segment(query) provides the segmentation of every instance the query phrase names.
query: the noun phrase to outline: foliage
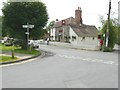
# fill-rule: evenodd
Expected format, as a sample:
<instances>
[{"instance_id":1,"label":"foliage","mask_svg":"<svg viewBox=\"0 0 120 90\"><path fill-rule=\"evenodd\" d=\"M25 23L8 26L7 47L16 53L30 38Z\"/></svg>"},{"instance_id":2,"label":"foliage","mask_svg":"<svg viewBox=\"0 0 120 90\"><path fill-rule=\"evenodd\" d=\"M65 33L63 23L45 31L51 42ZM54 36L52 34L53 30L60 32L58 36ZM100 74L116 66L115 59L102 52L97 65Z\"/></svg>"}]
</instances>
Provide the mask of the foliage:
<instances>
[{"instance_id":1,"label":"foliage","mask_svg":"<svg viewBox=\"0 0 120 90\"><path fill-rule=\"evenodd\" d=\"M43 35L44 35L43 27L45 26L48 20L48 16L45 4L41 2L10 2L5 4L2 10L3 14L3 32L6 31L8 32L6 33L10 35L9 36L13 38L17 38L21 40L22 42L22 48L25 49L26 49L27 44L26 35L25 36L26 29L23 29L22 25L26 25L28 21L30 23L28 24L33 24L35 27L31 30L30 31L30 38L34 39L38 39Z\"/></svg>"},{"instance_id":2,"label":"foliage","mask_svg":"<svg viewBox=\"0 0 120 90\"><path fill-rule=\"evenodd\" d=\"M120 27L118 23L118 18L117 18L114 16L115 12L111 12L111 21L113 25L115 31L116 37L116 44L119 44L120 46ZM102 28L106 22L106 21L103 16L99 16L99 20L102 25ZM101 27L98 28L101 29ZM100 30L100 32L101 32L101 31Z\"/></svg>"},{"instance_id":3,"label":"foliage","mask_svg":"<svg viewBox=\"0 0 120 90\"><path fill-rule=\"evenodd\" d=\"M47 27L47 30L49 30L54 26L55 22L56 21L51 21Z\"/></svg>"},{"instance_id":4,"label":"foliage","mask_svg":"<svg viewBox=\"0 0 120 90\"><path fill-rule=\"evenodd\" d=\"M108 44L108 48L111 48L111 51L113 49L116 42L117 35L116 34L115 27L113 25L112 21L110 21L109 26L109 35ZM109 21L106 21L102 28L103 35L104 34L106 34L107 28L107 22ZM105 41L105 36L104 39Z\"/></svg>"},{"instance_id":5,"label":"foliage","mask_svg":"<svg viewBox=\"0 0 120 90\"><path fill-rule=\"evenodd\" d=\"M2 36L2 16L0 16L0 39Z\"/></svg>"},{"instance_id":6,"label":"foliage","mask_svg":"<svg viewBox=\"0 0 120 90\"><path fill-rule=\"evenodd\" d=\"M120 26L116 26L115 30L116 29L117 40L116 42L119 46L120 44Z\"/></svg>"},{"instance_id":7,"label":"foliage","mask_svg":"<svg viewBox=\"0 0 120 90\"><path fill-rule=\"evenodd\" d=\"M112 52L114 50L112 48L108 47L107 48L104 44L102 47L102 51L105 52Z\"/></svg>"},{"instance_id":8,"label":"foliage","mask_svg":"<svg viewBox=\"0 0 120 90\"><path fill-rule=\"evenodd\" d=\"M34 50L29 51L23 50L22 51L21 47L19 47L13 46L15 47L11 46L7 46L0 44L0 50L5 51L12 51L13 49L13 47L16 53L29 54L37 55L40 54L40 51Z\"/></svg>"}]
</instances>

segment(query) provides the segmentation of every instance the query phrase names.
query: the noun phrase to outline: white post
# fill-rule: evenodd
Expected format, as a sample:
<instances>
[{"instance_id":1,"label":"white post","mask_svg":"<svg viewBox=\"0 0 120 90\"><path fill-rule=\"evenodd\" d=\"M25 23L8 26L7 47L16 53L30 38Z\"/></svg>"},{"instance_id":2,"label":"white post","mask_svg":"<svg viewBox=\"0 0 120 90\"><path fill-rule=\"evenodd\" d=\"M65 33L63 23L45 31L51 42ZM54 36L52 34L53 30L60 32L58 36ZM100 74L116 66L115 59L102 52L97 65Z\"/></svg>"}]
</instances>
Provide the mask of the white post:
<instances>
[{"instance_id":1,"label":"white post","mask_svg":"<svg viewBox=\"0 0 120 90\"><path fill-rule=\"evenodd\" d=\"M29 50L29 44L28 46L29 40L29 23L27 21L27 50Z\"/></svg>"}]
</instances>

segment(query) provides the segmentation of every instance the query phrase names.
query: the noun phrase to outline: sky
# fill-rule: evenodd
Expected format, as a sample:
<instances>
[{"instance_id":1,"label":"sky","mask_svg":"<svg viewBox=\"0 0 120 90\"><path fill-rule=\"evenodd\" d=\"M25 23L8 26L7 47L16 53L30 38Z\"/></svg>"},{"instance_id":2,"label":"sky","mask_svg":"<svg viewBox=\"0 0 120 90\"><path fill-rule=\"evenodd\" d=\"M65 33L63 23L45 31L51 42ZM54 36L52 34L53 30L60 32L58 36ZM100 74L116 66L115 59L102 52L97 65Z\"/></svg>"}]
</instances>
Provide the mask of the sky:
<instances>
[{"instance_id":1,"label":"sky","mask_svg":"<svg viewBox=\"0 0 120 90\"><path fill-rule=\"evenodd\" d=\"M75 17L75 10L79 7L81 7L82 11L82 14L83 24L92 25L96 25L94 26L99 27L101 25L99 19L100 16L103 16L105 20L106 19L107 19L108 8L109 4L109 0L41 0L47 7L47 9L49 17L49 22L57 19L60 20L61 20L71 17ZM111 7L112 7L111 11L115 13L114 14L113 16L117 18L118 18L118 3L120 0L111 0ZM3 1L0 0L0 8L2 8L2 2L4 2L7 0L1 0ZM1 15L1 10L0 13Z\"/></svg>"}]
</instances>

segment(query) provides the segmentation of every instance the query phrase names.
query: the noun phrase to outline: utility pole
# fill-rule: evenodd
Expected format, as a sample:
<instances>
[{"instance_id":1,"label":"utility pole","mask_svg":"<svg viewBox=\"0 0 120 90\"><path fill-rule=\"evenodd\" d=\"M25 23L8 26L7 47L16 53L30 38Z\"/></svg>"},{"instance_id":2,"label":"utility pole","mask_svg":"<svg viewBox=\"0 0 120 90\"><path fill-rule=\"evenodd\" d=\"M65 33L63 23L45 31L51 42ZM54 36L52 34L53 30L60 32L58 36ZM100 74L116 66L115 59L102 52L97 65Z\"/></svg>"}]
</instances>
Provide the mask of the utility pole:
<instances>
[{"instance_id":1,"label":"utility pole","mask_svg":"<svg viewBox=\"0 0 120 90\"><path fill-rule=\"evenodd\" d=\"M108 47L109 40L109 36L110 24L110 17L111 5L111 0L109 2L109 7L108 18L107 25L107 29L105 39L105 46Z\"/></svg>"}]
</instances>

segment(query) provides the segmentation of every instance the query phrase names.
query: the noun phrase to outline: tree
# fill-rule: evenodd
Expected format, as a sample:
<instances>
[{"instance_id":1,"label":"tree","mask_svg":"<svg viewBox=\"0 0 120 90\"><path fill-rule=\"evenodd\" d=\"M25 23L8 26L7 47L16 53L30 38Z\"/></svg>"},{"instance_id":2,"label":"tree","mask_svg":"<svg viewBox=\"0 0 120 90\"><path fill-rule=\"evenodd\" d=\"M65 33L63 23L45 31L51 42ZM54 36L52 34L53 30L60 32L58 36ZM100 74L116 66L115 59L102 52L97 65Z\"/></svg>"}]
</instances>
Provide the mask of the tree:
<instances>
[{"instance_id":1,"label":"tree","mask_svg":"<svg viewBox=\"0 0 120 90\"><path fill-rule=\"evenodd\" d=\"M30 30L30 38L35 39L39 39L44 33L43 28L46 24L48 20L48 16L45 4L41 2L10 2L5 4L4 5L4 6L2 10L3 14L3 30L7 30L8 33L10 37L16 38L20 39L22 43L22 47L23 49L27 49L27 45L26 34L25 36L26 29L24 29L23 30L22 25L26 25L28 21L29 24L33 24L35 26L34 29Z\"/></svg>"},{"instance_id":2,"label":"tree","mask_svg":"<svg viewBox=\"0 0 120 90\"><path fill-rule=\"evenodd\" d=\"M117 35L116 34L115 28L112 22L112 19L109 24L109 35L108 44L108 48L110 48L110 50L113 50L114 46L116 42ZM106 21L103 26L102 29L103 35L106 34L107 28L108 23L107 25L108 21ZM104 39L105 41L105 36Z\"/></svg>"},{"instance_id":3,"label":"tree","mask_svg":"<svg viewBox=\"0 0 120 90\"><path fill-rule=\"evenodd\" d=\"M0 16L0 39L2 36L2 16Z\"/></svg>"},{"instance_id":4,"label":"tree","mask_svg":"<svg viewBox=\"0 0 120 90\"><path fill-rule=\"evenodd\" d=\"M116 39L116 44L120 45L120 27L118 23L118 19L116 18L114 14L115 12L112 11L111 14L112 12L111 17L111 21L113 25L115 33ZM99 20L102 25L102 27L103 29L103 27L106 22L106 21L103 16L99 16ZM99 29L102 31L101 28L101 26Z\"/></svg>"},{"instance_id":5,"label":"tree","mask_svg":"<svg viewBox=\"0 0 120 90\"><path fill-rule=\"evenodd\" d=\"M117 41L116 43L119 45L120 45L120 26L117 26L116 29Z\"/></svg>"},{"instance_id":6,"label":"tree","mask_svg":"<svg viewBox=\"0 0 120 90\"><path fill-rule=\"evenodd\" d=\"M48 32L51 28L51 26L52 28L55 23L55 21L51 21L47 27Z\"/></svg>"}]
</instances>

